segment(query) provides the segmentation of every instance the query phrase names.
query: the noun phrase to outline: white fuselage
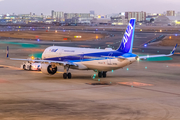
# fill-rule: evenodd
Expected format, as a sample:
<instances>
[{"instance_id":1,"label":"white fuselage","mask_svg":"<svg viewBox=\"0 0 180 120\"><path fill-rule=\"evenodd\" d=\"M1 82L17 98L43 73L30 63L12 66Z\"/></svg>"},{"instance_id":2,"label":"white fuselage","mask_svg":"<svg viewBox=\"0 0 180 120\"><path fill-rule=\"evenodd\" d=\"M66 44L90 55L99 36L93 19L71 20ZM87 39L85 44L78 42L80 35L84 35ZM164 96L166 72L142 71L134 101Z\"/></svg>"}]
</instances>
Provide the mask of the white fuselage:
<instances>
[{"instance_id":1,"label":"white fuselage","mask_svg":"<svg viewBox=\"0 0 180 120\"><path fill-rule=\"evenodd\" d=\"M116 54L117 54L115 50L109 49L98 49L82 48L70 47L66 47L53 46L46 48L42 55L42 59L45 60L63 61L67 61L72 62L78 65L78 67L70 67L74 69L86 70L90 70L107 71L115 70L121 68L122 68L136 61L136 58L134 57L129 57L125 59L118 58L112 57Z\"/></svg>"}]
</instances>

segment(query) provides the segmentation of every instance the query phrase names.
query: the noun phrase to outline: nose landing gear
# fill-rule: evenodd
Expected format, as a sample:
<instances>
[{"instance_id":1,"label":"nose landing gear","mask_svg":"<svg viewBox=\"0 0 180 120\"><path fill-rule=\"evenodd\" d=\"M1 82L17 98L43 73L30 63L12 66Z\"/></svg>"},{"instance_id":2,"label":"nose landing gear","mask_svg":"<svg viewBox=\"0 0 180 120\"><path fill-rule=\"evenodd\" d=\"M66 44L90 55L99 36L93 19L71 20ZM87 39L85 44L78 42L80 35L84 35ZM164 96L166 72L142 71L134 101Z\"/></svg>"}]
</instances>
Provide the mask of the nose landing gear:
<instances>
[{"instance_id":1,"label":"nose landing gear","mask_svg":"<svg viewBox=\"0 0 180 120\"><path fill-rule=\"evenodd\" d=\"M67 71L69 71L69 66L64 66L64 71L63 78L65 79L69 78L67 79L71 79L72 77L71 73Z\"/></svg>"}]
</instances>

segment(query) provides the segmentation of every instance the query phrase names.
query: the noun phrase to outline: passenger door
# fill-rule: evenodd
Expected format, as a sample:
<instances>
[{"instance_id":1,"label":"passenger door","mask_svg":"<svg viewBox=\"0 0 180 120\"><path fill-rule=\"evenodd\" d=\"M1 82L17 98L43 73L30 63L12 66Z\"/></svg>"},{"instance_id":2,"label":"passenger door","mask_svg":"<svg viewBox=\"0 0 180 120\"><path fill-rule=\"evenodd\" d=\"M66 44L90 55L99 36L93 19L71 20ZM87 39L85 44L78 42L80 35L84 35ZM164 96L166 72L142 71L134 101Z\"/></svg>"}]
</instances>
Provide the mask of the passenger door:
<instances>
[{"instance_id":1,"label":"passenger door","mask_svg":"<svg viewBox=\"0 0 180 120\"><path fill-rule=\"evenodd\" d=\"M83 51L81 57L80 55L80 60L83 61L84 57L84 53Z\"/></svg>"},{"instance_id":2,"label":"passenger door","mask_svg":"<svg viewBox=\"0 0 180 120\"><path fill-rule=\"evenodd\" d=\"M108 65L111 65L111 59L113 58L111 58L113 54L111 51L108 55L107 62Z\"/></svg>"}]
</instances>

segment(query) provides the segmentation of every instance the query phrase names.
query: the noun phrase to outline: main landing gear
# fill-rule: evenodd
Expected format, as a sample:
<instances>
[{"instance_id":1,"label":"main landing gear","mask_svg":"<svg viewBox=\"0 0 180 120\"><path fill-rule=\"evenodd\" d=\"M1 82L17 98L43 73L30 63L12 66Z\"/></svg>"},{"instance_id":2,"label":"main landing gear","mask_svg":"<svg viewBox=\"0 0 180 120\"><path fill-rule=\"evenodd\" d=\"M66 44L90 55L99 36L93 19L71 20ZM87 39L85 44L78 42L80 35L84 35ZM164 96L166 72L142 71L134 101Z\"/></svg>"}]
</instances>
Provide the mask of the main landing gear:
<instances>
[{"instance_id":1,"label":"main landing gear","mask_svg":"<svg viewBox=\"0 0 180 120\"><path fill-rule=\"evenodd\" d=\"M64 79L68 79L66 78L71 79L72 76L71 73L64 73L63 76Z\"/></svg>"},{"instance_id":2,"label":"main landing gear","mask_svg":"<svg viewBox=\"0 0 180 120\"><path fill-rule=\"evenodd\" d=\"M71 73L67 71L69 71L69 66L64 66L64 71L63 78L65 79L69 78L67 79L71 79L72 77Z\"/></svg>"},{"instance_id":3,"label":"main landing gear","mask_svg":"<svg viewBox=\"0 0 180 120\"><path fill-rule=\"evenodd\" d=\"M106 78L106 73L108 72L104 71L101 71L103 72L98 72L98 77L101 78L101 77Z\"/></svg>"}]
</instances>

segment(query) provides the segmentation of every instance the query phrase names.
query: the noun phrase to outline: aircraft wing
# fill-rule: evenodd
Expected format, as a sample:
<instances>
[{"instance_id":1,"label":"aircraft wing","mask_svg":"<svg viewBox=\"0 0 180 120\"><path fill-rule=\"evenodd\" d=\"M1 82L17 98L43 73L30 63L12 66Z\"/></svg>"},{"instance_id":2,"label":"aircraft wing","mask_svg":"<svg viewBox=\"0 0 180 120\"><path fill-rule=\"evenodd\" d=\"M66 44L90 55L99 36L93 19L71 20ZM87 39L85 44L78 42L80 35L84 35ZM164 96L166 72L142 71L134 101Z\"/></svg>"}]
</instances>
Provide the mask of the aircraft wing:
<instances>
[{"instance_id":1,"label":"aircraft wing","mask_svg":"<svg viewBox=\"0 0 180 120\"><path fill-rule=\"evenodd\" d=\"M64 65L77 66L77 65L72 62L64 61L59 61L45 60L39 60L25 59L13 58L9 58L12 60L23 61L27 61L40 62L45 62L52 63L56 63L66 66Z\"/></svg>"},{"instance_id":2,"label":"aircraft wing","mask_svg":"<svg viewBox=\"0 0 180 120\"><path fill-rule=\"evenodd\" d=\"M177 43L171 53L166 55L166 54L157 55L153 55L141 56L138 57L139 60L144 60L148 58L162 57L168 56L172 56L174 53L176 49L178 44Z\"/></svg>"}]
</instances>

